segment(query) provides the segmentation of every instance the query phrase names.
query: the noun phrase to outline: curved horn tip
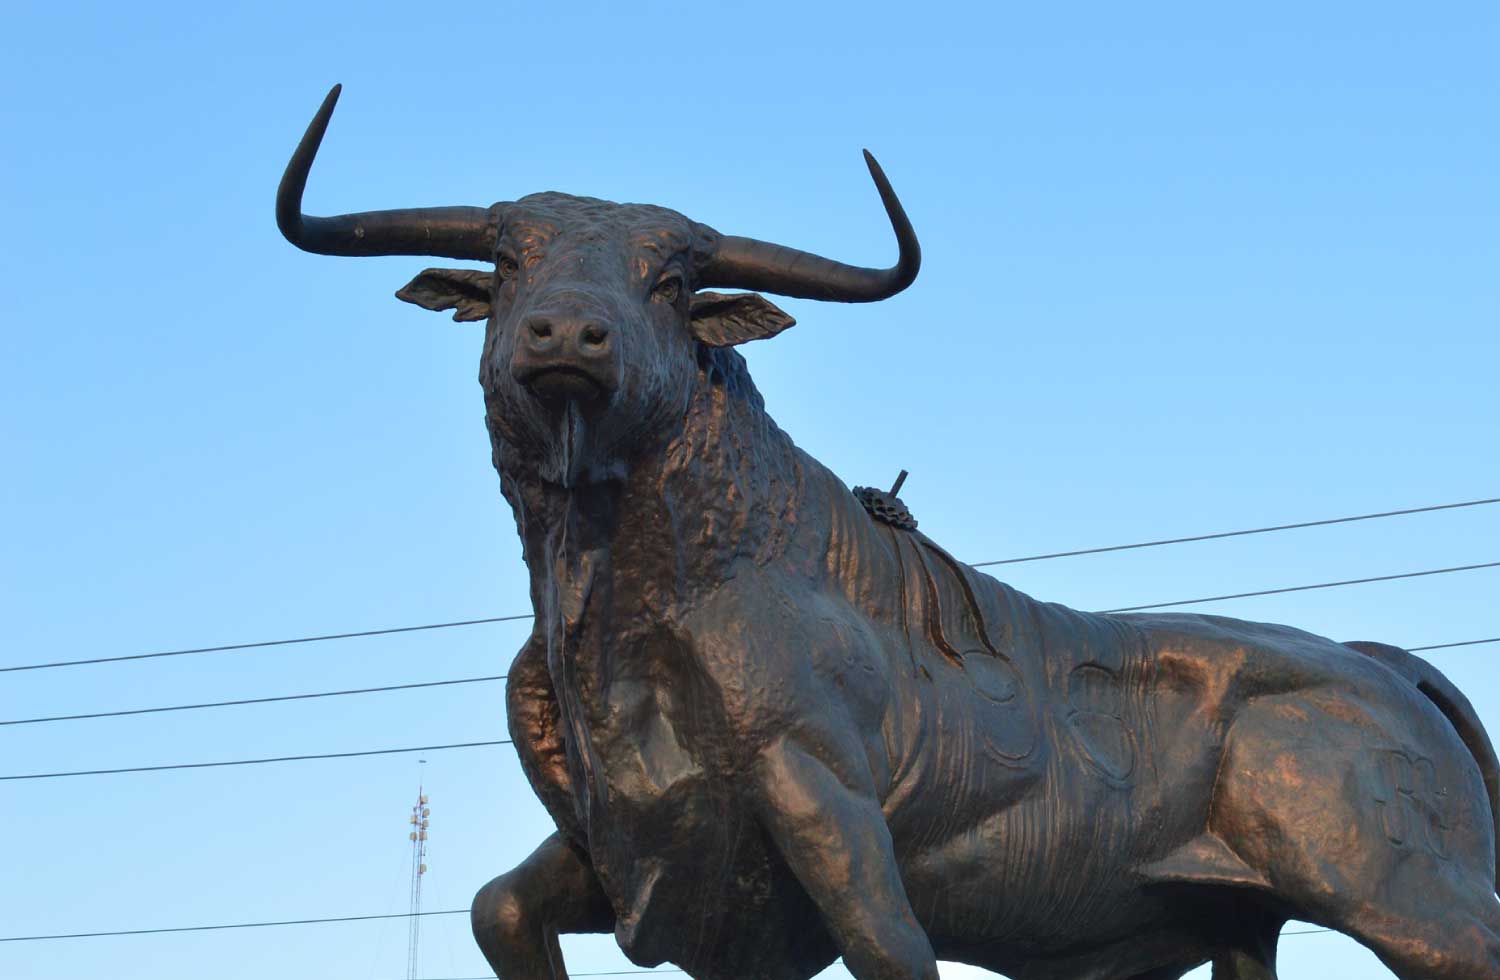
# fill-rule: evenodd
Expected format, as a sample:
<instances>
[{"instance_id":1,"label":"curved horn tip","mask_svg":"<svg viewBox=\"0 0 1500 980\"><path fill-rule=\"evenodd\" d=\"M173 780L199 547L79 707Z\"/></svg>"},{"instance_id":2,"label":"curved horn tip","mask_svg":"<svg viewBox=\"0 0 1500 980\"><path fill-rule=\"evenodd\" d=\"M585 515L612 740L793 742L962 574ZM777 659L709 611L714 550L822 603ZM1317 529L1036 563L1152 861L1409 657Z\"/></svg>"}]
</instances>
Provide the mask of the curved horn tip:
<instances>
[{"instance_id":1,"label":"curved horn tip","mask_svg":"<svg viewBox=\"0 0 1500 980\"><path fill-rule=\"evenodd\" d=\"M867 149L863 149L863 155L872 178L883 197L894 194L890 182L883 169L872 153Z\"/></svg>"},{"instance_id":2,"label":"curved horn tip","mask_svg":"<svg viewBox=\"0 0 1500 980\"><path fill-rule=\"evenodd\" d=\"M314 117L314 125L326 126L340 97L342 89L342 83L336 83L331 88L323 100Z\"/></svg>"},{"instance_id":3,"label":"curved horn tip","mask_svg":"<svg viewBox=\"0 0 1500 980\"><path fill-rule=\"evenodd\" d=\"M870 151L866 148L863 153L871 175L900 243L901 252L897 266L891 271L898 272L897 285L892 294L905 289L914 281L920 268L921 259L920 246L905 210L883 169Z\"/></svg>"},{"instance_id":4,"label":"curved horn tip","mask_svg":"<svg viewBox=\"0 0 1500 980\"><path fill-rule=\"evenodd\" d=\"M314 154L320 144L342 91L342 84L334 84L324 98L305 132L303 139L296 150L300 155L305 146L311 139Z\"/></svg>"},{"instance_id":5,"label":"curved horn tip","mask_svg":"<svg viewBox=\"0 0 1500 980\"><path fill-rule=\"evenodd\" d=\"M342 84L333 84L289 159L277 189L276 222L286 240L305 251L328 255L432 255L481 261L493 258L494 219L491 211L475 207L415 208L376 211L325 217L305 215L301 210L306 181L342 90Z\"/></svg>"},{"instance_id":6,"label":"curved horn tip","mask_svg":"<svg viewBox=\"0 0 1500 980\"><path fill-rule=\"evenodd\" d=\"M310 170L342 90L342 84L334 84L323 100L288 162L277 190L276 217L278 227L287 240L298 247L303 247L303 216L301 210L302 197Z\"/></svg>"}]
</instances>

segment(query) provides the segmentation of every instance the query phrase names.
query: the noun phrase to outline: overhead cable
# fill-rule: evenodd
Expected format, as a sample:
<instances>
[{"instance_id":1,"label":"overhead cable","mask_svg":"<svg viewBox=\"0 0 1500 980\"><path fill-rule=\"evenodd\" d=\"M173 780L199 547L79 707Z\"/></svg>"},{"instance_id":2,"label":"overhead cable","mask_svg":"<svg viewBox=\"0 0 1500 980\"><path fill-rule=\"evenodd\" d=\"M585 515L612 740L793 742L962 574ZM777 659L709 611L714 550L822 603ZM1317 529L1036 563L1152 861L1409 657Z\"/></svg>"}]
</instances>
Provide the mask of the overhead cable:
<instances>
[{"instance_id":1,"label":"overhead cable","mask_svg":"<svg viewBox=\"0 0 1500 980\"><path fill-rule=\"evenodd\" d=\"M0 781L30 780L190 769L197 769L303 761L348 758L446 750L512 744L510 739L398 748L331 753L309 754L238 760L171 764L105 769L10 775L0 776Z\"/></svg>"},{"instance_id":2,"label":"overhead cable","mask_svg":"<svg viewBox=\"0 0 1500 980\"><path fill-rule=\"evenodd\" d=\"M0 667L0 672L10 672L150 659L195 654L232 651L355 638L423 631L528 619L532 618L532 613L528 613L412 626L396 627L224 645L135 654L4 667Z\"/></svg>"},{"instance_id":3,"label":"overhead cable","mask_svg":"<svg viewBox=\"0 0 1500 980\"><path fill-rule=\"evenodd\" d=\"M600 977L646 975L655 974L681 974L686 972L678 968L656 969L638 969L591 972L579 972L567 971L567 976L571 978L578 977ZM495 980L494 975L483 977L418 978L420 980Z\"/></svg>"},{"instance_id":4,"label":"overhead cable","mask_svg":"<svg viewBox=\"0 0 1500 980\"><path fill-rule=\"evenodd\" d=\"M146 715L158 713L325 698L394 691L430 688L506 680L507 674L477 677L279 696L98 712L19 719L0 720L0 726L20 725ZM1481 639L1405 647L1408 652L1421 652L1496 643L1500 643L1500 636Z\"/></svg>"},{"instance_id":5,"label":"overhead cable","mask_svg":"<svg viewBox=\"0 0 1500 980\"><path fill-rule=\"evenodd\" d=\"M470 909L458 909L411 913L376 914L205 925L87 932L60 934L0 937L0 942L23 942L180 933L318 924L394 919L407 919L417 916L439 916L469 914Z\"/></svg>"},{"instance_id":6,"label":"overhead cable","mask_svg":"<svg viewBox=\"0 0 1500 980\"><path fill-rule=\"evenodd\" d=\"M1296 592L1444 574L1481 569L1500 567L1500 561L1468 565L1331 582L1271 589L1201 598L1181 600L1123 607L1098 611L1107 614L1156 609L1252 597Z\"/></svg>"},{"instance_id":7,"label":"overhead cable","mask_svg":"<svg viewBox=\"0 0 1500 980\"><path fill-rule=\"evenodd\" d=\"M0 937L0 943L50 941L166 934L342 923L436 916L469 915L470 908L418 912L339 916L188 926L13 936ZM618 976L660 973L683 973L679 968L663 969L638 969L573 973L569 976ZM1308 935L1335 931L1322 927L1281 932L1282 936ZM425 978L425 980L488 980L488 978Z\"/></svg>"},{"instance_id":8,"label":"overhead cable","mask_svg":"<svg viewBox=\"0 0 1500 980\"><path fill-rule=\"evenodd\" d=\"M0 720L0 726L4 726L118 717L235 706L252 705L416 689L499 681L508 676L502 674L476 677L299 694L144 708L7 720Z\"/></svg>"},{"instance_id":9,"label":"overhead cable","mask_svg":"<svg viewBox=\"0 0 1500 980\"><path fill-rule=\"evenodd\" d=\"M1487 498L1477 500L1396 510L1351 516L1231 531L1155 540L1136 543L1058 552L975 563L970 567L983 567L1163 546L1313 527L1355 522L1397 516L1500 503L1500 498Z\"/></svg>"},{"instance_id":10,"label":"overhead cable","mask_svg":"<svg viewBox=\"0 0 1500 980\"><path fill-rule=\"evenodd\" d=\"M1447 649L1500 642L1500 637L1489 638L1412 647L1406 648L1410 652L1417 652L1442 649Z\"/></svg>"},{"instance_id":11,"label":"overhead cable","mask_svg":"<svg viewBox=\"0 0 1500 980\"><path fill-rule=\"evenodd\" d=\"M289 645L452 628L530 619L533 614L525 613L410 626L353 631L300 637L95 658L68 660L0 667L0 672L24 671L141 660L196 654L247 650ZM1142 542L979 562L970 566L975 568L1185 543L1368 520L1500 503L1497 497L1303 522Z\"/></svg>"},{"instance_id":12,"label":"overhead cable","mask_svg":"<svg viewBox=\"0 0 1500 980\"><path fill-rule=\"evenodd\" d=\"M0 775L0 781L30 780L195 769L374 756L512 744L512 740L506 739L401 748L297 755L251 759L25 774ZM47 721L107 717L217 706L221 704L247 704L363 693L370 691L397 690L504 679L505 674L496 676L311 694L181 706L0 722L7 725ZM1418 646L1407 648L1411 652L1445 649L1500 642L1500 636L1484 639ZM1390 576L1373 579L1363 579L1356 582L1377 581L1411 576ZM1299 589L1328 587L1315 585L1274 591L1295 591ZM1463 568L1495 567L1499 562ZM1270 593L1247 593L1253 596Z\"/></svg>"}]
</instances>

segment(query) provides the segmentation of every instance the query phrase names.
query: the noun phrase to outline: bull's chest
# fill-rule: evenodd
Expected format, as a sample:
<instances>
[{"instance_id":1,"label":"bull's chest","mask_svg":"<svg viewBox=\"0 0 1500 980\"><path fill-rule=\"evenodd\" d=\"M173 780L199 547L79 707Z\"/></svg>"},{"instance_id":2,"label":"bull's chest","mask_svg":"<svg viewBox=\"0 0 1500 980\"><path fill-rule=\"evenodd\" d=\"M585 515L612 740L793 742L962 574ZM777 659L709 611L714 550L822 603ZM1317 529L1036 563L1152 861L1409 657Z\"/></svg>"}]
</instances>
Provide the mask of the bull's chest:
<instances>
[{"instance_id":1,"label":"bull's chest","mask_svg":"<svg viewBox=\"0 0 1500 980\"><path fill-rule=\"evenodd\" d=\"M740 891L766 861L725 759L730 748L710 699L695 688L690 654L678 641L658 634L650 637L616 637L608 644L590 645L559 635L551 662L566 734L565 743L573 778L578 819L586 832L592 863L617 914L620 941L643 958L682 958L681 908L719 909L731 906L730 891ZM709 916L692 945L723 943L734 927Z\"/></svg>"},{"instance_id":2,"label":"bull's chest","mask_svg":"<svg viewBox=\"0 0 1500 980\"><path fill-rule=\"evenodd\" d=\"M559 695L568 729L567 749L580 784L587 789L585 804L594 818L621 819L632 813L648 813L668 805L669 800L702 791L704 784L712 779L711 768L695 743L691 725L668 682L646 677L600 677L597 672L583 673L566 665Z\"/></svg>"}]
</instances>

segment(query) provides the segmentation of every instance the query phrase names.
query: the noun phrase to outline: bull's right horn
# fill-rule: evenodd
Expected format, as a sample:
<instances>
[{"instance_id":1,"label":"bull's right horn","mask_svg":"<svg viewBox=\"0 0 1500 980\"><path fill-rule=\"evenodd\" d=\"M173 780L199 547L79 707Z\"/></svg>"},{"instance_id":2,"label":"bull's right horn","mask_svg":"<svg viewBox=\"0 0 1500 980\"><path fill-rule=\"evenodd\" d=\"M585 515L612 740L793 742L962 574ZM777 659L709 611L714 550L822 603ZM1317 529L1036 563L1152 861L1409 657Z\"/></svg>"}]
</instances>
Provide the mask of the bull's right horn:
<instances>
[{"instance_id":1,"label":"bull's right horn","mask_svg":"<svg viewBox=\"0 0 1500 980\"><path fill-rule=\"evenodd\" d=\"M734 236L724 236L699 273L699 286L722 286L768 292L791 297L847 302L870 302L888 298L912 284L920 268L921 252L914 230L885 174L868 149L863 155L883 202L898 243L899 252L896 264L888 269L857 267L774 243Z\"/></svg>"},{"instance_id":2,"label":"bull's right horn","mask_svg":"<svg viewBox=\"0 0 1500 980\"><path fill-rule=\"evenodd\" d=\"M496 239L496 216L489 209L467 206L398 209L320 217L302 214L301 203L307 177L342 88L336 84L329 92L288 163L277 192L276 215L278 227L288 241L306 251L323 254L353 256L400 255L424 255L487 261L492 260Z\"/></svg>"}]
</instances>

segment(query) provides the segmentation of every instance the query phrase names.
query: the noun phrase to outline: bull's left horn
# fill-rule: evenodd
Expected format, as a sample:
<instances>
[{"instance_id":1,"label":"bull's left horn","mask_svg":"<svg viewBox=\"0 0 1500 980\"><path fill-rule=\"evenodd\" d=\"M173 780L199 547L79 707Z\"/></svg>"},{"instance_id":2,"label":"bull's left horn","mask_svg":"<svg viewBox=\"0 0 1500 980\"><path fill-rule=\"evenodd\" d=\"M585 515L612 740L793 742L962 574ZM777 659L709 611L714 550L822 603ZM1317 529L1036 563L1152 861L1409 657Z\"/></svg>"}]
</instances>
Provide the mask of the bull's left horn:
<instances>
[{"instance_id":1,"label":"bull's left horn","mask_svg":"<svg viewBox=\"0 0 1500 980\"><path fill-rule=\"evenodd\" d=\"M302 214L301 203L306 181L342 88L336 84L329 92L293 154L278 187L276 206L277 226L288 241L306 251L323 254L353 256L398 255L424 255L477 260L492 260L496 236L495 216L485 208L466 206L399 209L319 217Z\"/></svg>"},{"instance_id":2,"label":"bull's left horn","mask_svg":"<svg viewBox=\"0 0 1500 980\"><path fill-rule=\"evenodd\" d=\"M897 263L886 270L851 266L810 253L754 239L725 235L712 255L699 271L699 286L719 286L763 291L792 297L847 302L869 302L884 299L903 290L913 282L920 268L920 248L911 224L882 169L867 149L863 154L883 202L900 247Z\"/></svg>"}]
</instances>

